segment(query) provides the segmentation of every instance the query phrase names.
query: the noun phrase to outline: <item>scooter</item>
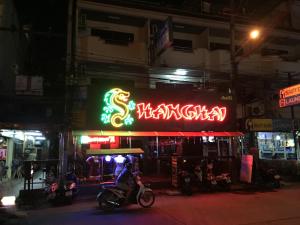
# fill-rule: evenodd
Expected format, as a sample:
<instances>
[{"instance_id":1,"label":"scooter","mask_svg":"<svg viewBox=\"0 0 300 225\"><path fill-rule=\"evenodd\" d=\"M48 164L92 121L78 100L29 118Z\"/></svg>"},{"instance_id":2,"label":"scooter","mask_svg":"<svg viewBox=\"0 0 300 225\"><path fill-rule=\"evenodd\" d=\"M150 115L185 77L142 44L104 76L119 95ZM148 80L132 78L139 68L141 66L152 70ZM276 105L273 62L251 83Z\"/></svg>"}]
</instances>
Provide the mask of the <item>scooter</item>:
<instances>
[{"instance_id":1,"label":"scooter","mask_svg":"<svg viewBox=\"0 0 300 225\"><path fill-rule=\"evenodd\" d=\"M120 208L129 204L137 204L144 208L149 208L154 204L155 200L155 196L153 192L149 187L144 185L141 180L140 176L136 175L133 184L132 191L128 196L126 191L119 188L114 184L106 185L105 184L100 186L100 191L97 196L97 201L100 208L104 211L112 211L116 208Z\"/></svg>"}]
</instances>

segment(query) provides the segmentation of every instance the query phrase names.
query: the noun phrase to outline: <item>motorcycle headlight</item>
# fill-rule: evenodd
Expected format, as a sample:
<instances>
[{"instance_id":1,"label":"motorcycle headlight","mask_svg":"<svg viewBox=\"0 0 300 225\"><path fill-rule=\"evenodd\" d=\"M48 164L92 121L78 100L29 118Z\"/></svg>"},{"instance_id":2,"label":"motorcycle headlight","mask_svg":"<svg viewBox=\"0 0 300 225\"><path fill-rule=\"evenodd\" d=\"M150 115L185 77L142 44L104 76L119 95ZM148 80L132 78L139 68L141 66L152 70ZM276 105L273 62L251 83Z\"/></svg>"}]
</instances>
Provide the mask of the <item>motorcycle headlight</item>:
<instances>
[{"instance_id":1,"label":"motorcycle headlight","mask_svg":"<svg viewBox=\"0 0 300 225\"><path fill-rule=\"evenodd\" d=\"M14 206L15 204L16 197L14 196L4 196L1 200L2 205L5 206Z\"/></svg>"}]
</instances>

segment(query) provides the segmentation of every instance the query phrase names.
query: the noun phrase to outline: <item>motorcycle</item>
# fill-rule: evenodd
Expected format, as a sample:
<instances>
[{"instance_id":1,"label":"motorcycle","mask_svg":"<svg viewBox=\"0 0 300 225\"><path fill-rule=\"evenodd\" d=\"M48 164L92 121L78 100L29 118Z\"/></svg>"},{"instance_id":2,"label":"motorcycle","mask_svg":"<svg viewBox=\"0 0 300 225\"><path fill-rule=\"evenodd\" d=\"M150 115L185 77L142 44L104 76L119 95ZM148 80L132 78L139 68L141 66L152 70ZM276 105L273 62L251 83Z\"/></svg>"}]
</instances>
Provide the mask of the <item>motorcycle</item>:
<instances>
[{"instance_id":1,"label":"motorcycle","mask_svg":"<svg viewBox=\"0 0 300 225\"><path fill-rule=\"evenodd\" d=\"M202 179L202 182L206 188L210 191L223 190L230 190L231 184L231 177L229 173L221 173L217 175L215 175L214 168L215 166L213 161L209 161L204 160L202 163L202 168L199 166L194 170L196 175L198 174L199 180Z\"/></svg>"},{"instance_id":2,"label":"motorcycle","mask_svg":"<svg viewBox=\"0 0 300 225\"><path fill-rule=\"evenodd\" d=\"M218 175L215 177L218 187L222 189L223 190L229 191L231 187L231 183L232 183L230 174L228 173L223 173L219 175Z\"/></svg>"},{"instance_id":3,"label":"motorcycle","mask_svg":"<svg viewBox=\"0 0 300 225\"><path fill-rule=\"evenodd\" d=\"M97 196L97 201L100 208L104 211L111 211L117 208L124 206L128 204L137 204L144 208L149 208L154 204L155 200L155 196L152 190L147 186L142 183L140 176L136 175L134 180L132 190L129 194L124 190L118 187L114 184L109 185L105 185L105 184L100 186L101 189Z\"/></svg>"},{"instance_id":4,"label":"motorcycle","mask_svg":"<svg viewBox=\"0 0 300 225\"><path fill-rule=\"evenodd\" d=\"M191 177L188 171L184 170L182 170L180 174L181 192L186 195L192 195L191 178Z\"/></svg>"},{"instance_id":5,"label":"motorcycle","mask_svg":"<svg viewBox=\"0 0 300 225\"><path fill-rule=\"evenodd\" d=\"M77 186L77 177L74 181L74 176L70 176L68 173L65 178L66 179L60 182L63 182L59 184L56 180L52 178L48 178L48 182L46 179L46 186L45 191L47 196L47 200L52 203L64 203L71 204L74 198L77 194L79 190Z\"/></svg>"},{"instance_id":6,"label":"motorcycle","mask_svg":"<svg viewBox=\"0 0 300 225\"><path fill-rule=\"evenodd\" d=\"M280 176L275 169L261 169L260 172L261 181L260 184L264 186L270 186L272 188L280 188L281 184L280 182L281 178Z\"/></svg>"}]
</instances>

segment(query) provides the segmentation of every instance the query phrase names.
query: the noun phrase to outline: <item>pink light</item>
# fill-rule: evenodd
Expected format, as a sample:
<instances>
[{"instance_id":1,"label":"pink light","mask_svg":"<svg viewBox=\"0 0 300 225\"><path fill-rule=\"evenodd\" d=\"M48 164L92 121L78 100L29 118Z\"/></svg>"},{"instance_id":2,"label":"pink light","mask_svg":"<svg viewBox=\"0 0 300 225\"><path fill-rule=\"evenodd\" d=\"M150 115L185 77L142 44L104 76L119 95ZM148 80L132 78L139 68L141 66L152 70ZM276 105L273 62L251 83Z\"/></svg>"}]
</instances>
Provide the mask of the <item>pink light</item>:
<instances>
[{"instance_id":1,"label":"pink light","mask_svg":"<svg viewBox=\"0 0 300 225\"><path fill-rule=\"evenodd\" d=\"M81 138L81 142L82 144L86 144L90 143L88 144L104 143L115 143L116 141L115 136L109 136L105 137L101 136L82 136Z\"/></svg>"},{"instance_id":2,"label":"pink light","mask_svg":"<svg viewBox=\"0 0 300 225\"><path fill-rule=\"evenodd\" d=\"M188 104L184 105L176 104L175 106L172 104L167 104L163 103L158 105L155 107L151 106L151 103L139 103L135 106L137 106L137 111L138 119L142 119L149 120L147 119L162 120L169 120L171 119L176 120L203 121L219 121L221 122L225 120L227 112L227 107L214 106L209 110L206 105L200 105Z\"/></svg>"}]
</instances>

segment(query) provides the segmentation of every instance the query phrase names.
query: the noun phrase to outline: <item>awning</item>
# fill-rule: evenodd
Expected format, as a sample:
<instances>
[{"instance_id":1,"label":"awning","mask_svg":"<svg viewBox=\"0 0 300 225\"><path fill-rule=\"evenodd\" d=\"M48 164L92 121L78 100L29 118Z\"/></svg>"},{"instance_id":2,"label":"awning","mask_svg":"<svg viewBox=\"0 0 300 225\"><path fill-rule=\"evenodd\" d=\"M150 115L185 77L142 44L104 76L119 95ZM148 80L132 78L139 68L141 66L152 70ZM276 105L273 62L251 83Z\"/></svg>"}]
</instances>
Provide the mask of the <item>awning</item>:
<instances>
[{"instance_id":1,"label":"awning","mask_svg":"<svg viewBox=\"0 0 300 225\"><path fill-rule=\"evenodd\" d=\"M140 148L120 148L118 149L87 149L87 154L90 155L114 155L131 154L142 154L145 152Z\"/></svg>"},{"instance_id":2,"label":"awning","mask_svg":"<svg viewBox=\"0 0 300 225\"><path fill-rule=\"evenodd\" d=\"M124 136L128 137L132 136L139 137L147 137L152 136L157 137L155 136L176 137L188 137L203 136L207 136L228 137L237 136L241 136L245 135L241 132L166 132L146 131L115 131L88 130L84 131L74 131L71 133L75 136Z\"/></svg>"}]
</instances>

